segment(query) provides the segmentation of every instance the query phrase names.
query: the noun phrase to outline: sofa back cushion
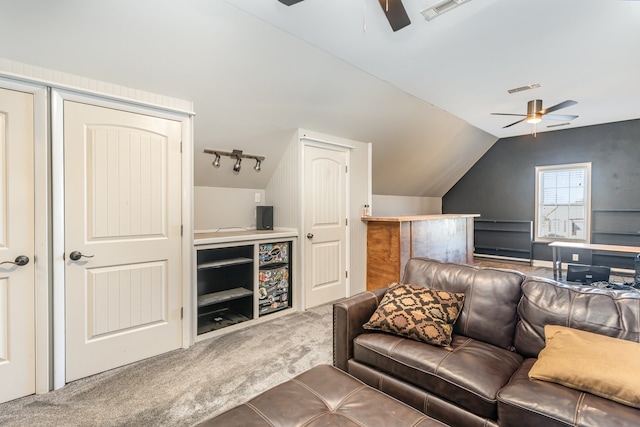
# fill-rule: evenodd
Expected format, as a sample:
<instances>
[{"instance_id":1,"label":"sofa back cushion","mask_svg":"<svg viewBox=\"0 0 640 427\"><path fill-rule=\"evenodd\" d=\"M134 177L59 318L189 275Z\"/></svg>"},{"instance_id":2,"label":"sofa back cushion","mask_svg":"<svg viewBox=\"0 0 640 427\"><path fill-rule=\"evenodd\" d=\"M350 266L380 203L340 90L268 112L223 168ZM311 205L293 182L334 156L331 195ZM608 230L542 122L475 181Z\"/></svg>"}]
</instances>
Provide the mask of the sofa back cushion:
<instances>
[{"instance_id":1,"label":"sofa back cushion","mask_svg":"<svg viewBox=\"0 0 640 427\"><path fill-rule=\"evenodd\" d=\"M465 297L462 310L454 327L454 333L462 335L492 344L504 348L510 349L513 345L514 332L517 321L517 307L521 294L521 284L524 279L524 275L516 271L479 267L461 264L448 263L422 258L412 258L407 262L402 282L457 293L464 293Z\"/></svg>"},{"instance_id":2,"label":"sofa back cushion","mask_svg":"<svg viewBox=\"0 0 640 427\"><path fill-rule=\"evenodd\" d=\"M516 328L515 345L517 351L525 357L536 357L545 345L544 325L559 325L617 338L640 342L640 292L633 292L606 290L588 286L564 284L552 280L534 277L528 277L522 285L522 298L518 308L520 320Z\"/></svg>"}]
</instances>

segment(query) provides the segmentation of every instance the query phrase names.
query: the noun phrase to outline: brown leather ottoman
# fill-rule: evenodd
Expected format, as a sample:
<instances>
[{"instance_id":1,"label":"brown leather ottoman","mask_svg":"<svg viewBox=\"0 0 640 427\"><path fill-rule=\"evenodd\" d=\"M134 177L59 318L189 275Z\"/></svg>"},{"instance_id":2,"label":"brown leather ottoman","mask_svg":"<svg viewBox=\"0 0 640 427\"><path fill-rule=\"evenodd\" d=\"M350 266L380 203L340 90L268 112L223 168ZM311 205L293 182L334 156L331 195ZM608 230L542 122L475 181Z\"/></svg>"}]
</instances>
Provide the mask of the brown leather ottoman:
<instances>
[{"instance_id":1,"label":"brown leather ottoman","mask_svg":"<svg viewBox=\"0 0 640 427\"><path fill-rule=\"evenodd\" d=\"M320 365L259 395L248 402L221 414L204 422L201 426L247 427L252 426L274 426L278 427L301 426L361 426L384 427L404 426L427 427L440 427L445 425L402 403L368 386L337 368L327 365Z\"/></svg>"}]
</instances>

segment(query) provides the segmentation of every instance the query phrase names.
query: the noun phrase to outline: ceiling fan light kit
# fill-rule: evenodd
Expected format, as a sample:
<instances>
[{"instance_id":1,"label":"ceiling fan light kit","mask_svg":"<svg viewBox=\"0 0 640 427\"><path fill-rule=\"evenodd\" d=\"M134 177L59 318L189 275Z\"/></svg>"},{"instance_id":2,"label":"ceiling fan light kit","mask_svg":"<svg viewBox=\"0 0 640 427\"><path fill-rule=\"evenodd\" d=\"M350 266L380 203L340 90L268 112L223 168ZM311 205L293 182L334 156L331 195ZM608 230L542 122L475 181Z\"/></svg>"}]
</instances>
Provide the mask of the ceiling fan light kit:
<instances>
[{"instance_id":1,"label":"ceiling fan light kit","mask_svg":"<svg viewBox=\"0 0 640 427\"><path fill-rule=\"evenodd\" d=\"M535 125L546 118L553 120L569 121L579 117L576 115L570 115L548 114L561 109L577 104L577 102L572 100L567 100L548 108L544 109L542 107L542 100L530 100L527 104L527 114L501 113L490 113L494 115L520 116L524 118L504 126L503 129L510 127L519 123L524 122ZM534 135L536 131L534 126Z\"/></svg>"},{"instance_id":2,"label":"ceiling fan light kit","mask_svg":"<svg viewBox=\"0 0 640 427\"><path fill-rule=\"evenodd\" d=\"M539 113L542 109L542 100L533 100L528 102L527 107L527 111L526 122L530 124L534 124L538 123L542 121L542 115Z\"/></svg>"}]
</instances>

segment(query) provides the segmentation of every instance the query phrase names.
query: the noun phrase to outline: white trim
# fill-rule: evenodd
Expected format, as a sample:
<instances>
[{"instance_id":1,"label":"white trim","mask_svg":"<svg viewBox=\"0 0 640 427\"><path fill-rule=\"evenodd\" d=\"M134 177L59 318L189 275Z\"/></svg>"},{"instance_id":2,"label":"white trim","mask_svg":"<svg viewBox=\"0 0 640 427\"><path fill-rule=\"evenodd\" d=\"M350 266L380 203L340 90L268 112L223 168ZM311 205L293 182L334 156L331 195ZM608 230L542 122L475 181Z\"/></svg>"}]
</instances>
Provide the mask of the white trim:
<instances>
[{"instance_id":1,"label":"white trim","mask_svg":"<svg viewBox=\"0 0 640 427\"><path fill-rule=\"evenodd\" d=\"M195 262L193 240L194 215L193 202L194 185L193 181L194 159L193 151L194 131L193 122L194 116L182 118L182 228L182 286L182 300L183 314L182 318L183 348L189 348L194 342L197 325L191 321L195 318L192 314L195 304L195 296L192 292L193 274L195 270L193 266Z\"/></svg>"},{"instance_id":2,"label":"white trim","mask_svg":"<svg viewBox=\"0 0 640 427\"><path fill-rule=\"evenodd\" d=\"M58 91L53 90L50 97L51 101L51 151L52 193L51 201L52 211L52 253L53 283L52 287L53 323L53 358L52 362L53 370L53 389L59 389L65 385L66 371L65 349L66 345L65 338L65 295L64 240L64 151L63 144L64 140L63 127L63 97Z\"/></svg>"},{"instance_id":3,"label":"white trim","mask_svg":"<svg viewBox=\"0 0 640 427\"><path fill-rule=\"evenodd\" d=\"M583 162L585 163L562 164L542 166L536 166L534 174L535 178L534 231L533 241L537 242L572 241L586 243L590 243L591 233L591 186L592 166L592 162ZM585 190L586 200L584 205L585 209L585 239L580 239L556 238L539 237L539 203L540 191L539 184L541 172L565 169L578 169L583 167L586 171L585 181Z\"/></svg>"},{"instance_id":4,"label":"white trim","mask_svg":"<svg viewBox=\"0 0 640 427\"><path fill-rule=\"evenodd\" d=\"M355 147L346 143L337 142L325 139L316 138L308 136L304 134L299 138L305 145L309 145L323 148L332 149L336 151L344 151L344 149L354 149Z\"/></svg>"},{"instance_id":5,"label":"white trim","mask_svg":"<svg viewBox=\"0 0 640 427\"><path fill-rule=\"evenodd\" d=\"M52 89L71 91L81 94L95 96L117 102L123 102L129 104L137 104L170 112L194 115L192 102L139 90L84 77L22 63L0 57L0 78L5 77L25 83L51 87Z\"/></svg>"},{"instance_id":6,"label":"white trim","mask_svg":"<svg viewBox=\"0 0 640 427\"><path fill-rule=\"evenodd\" d=\"M48 89L41 87L34 94L34 221L34 241L35 282L36 358L36 393L40 394L48 392L51 388L51 376L50 363L52 351L50 340L52 323L51 319L52 309L50 294L52 279L50 241L51 232L50 221L51 216L50 201L50 167L49 132L49 102Z\"/></svg>"}]
</instances>

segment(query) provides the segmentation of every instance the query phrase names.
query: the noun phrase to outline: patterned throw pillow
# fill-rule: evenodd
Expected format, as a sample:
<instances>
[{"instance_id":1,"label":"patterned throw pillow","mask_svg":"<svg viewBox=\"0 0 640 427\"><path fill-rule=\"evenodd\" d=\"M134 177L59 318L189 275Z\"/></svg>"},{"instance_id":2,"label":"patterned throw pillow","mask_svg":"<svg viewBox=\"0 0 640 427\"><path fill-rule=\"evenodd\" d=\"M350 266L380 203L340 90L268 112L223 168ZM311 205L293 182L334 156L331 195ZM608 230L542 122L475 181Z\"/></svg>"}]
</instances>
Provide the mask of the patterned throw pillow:
<instances>
[{"instance_id":1,"label":"patterned throw pillow","mask_svg":"<svg viewBox=\"0 0 640 427\"><path fill-rule=\"evenodd\" d=\"M367 323L362 326L366 329L387 332L430 344L444 347L451 350L450 345L452 338L453 327L462 309L464 301L464 293L454 293L408 284L392 283L376 310Z\"/></svg>"}]
</instances>

